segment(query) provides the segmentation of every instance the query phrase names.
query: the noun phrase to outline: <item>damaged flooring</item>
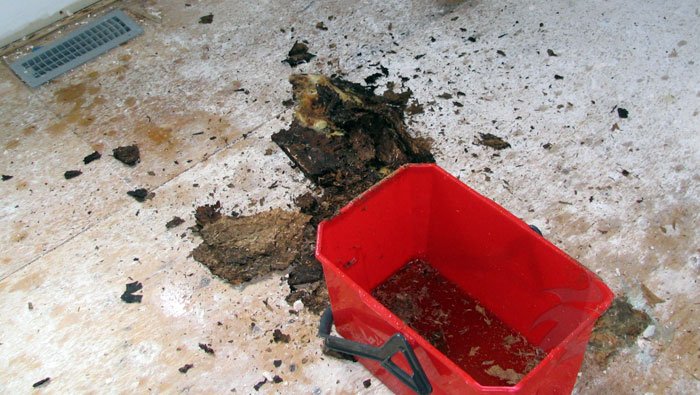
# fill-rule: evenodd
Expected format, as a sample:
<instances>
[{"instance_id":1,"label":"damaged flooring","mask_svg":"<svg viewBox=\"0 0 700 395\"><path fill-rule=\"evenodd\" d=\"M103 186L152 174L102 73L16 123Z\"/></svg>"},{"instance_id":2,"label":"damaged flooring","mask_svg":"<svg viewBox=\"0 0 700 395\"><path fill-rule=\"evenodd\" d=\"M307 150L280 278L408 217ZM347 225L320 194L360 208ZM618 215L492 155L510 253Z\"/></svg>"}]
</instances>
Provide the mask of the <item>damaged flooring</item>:
<instances>
[{"instance_id":1,"label":"damaged flooring","mask_svg":"<svg viewBox=\"0 0 700 395\"><path fill-rule=\"evenodd\" d=\"M235 393L387 393L386 389L358 364L323 355L316 333L319 317L302 303L289 303L289 262L260 260L269 274L236 273L245 283L230 285L197 261L216 258L227 231L256 226L239 218L273 210L308 211L280 218L293 228L318 212L304 197L322 192L307 178L310 169L295 165L272 139L293 122L291 74L303 72L342 76L345 80L378 86L376 92L412 90L406 119L410 136L431 140L436 163L543 232L544 236L602 277L619 298L594 334L574 391L578 394L616 393L700 393L700 286L700 126L700 10L694 1L681 1L668 8L665 2L522 3L466 1L363 2L352 8L345 2L259 3L235 7L225 1L180 3L133 0L118 3L144 26L146 34L38 89L29 90L5 67L0 68L0 174L0 296L0 393L148 392ZM198 224L209 215L195 210L219 202L225 223ZM261 232L261 254L294 239ZM249 259L244 239L240 253L224 259Z\"/></svg>"}]
</instances>

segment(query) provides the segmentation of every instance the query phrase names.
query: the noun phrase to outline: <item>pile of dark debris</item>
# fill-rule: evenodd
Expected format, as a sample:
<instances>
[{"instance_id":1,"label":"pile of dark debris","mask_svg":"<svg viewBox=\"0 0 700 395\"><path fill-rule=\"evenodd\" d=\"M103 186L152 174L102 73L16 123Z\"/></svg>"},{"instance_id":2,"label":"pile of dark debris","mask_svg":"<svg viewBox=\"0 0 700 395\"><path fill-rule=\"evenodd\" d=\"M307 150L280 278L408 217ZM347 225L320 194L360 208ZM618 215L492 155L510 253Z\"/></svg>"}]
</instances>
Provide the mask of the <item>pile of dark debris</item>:
<instances>
[{"instance_id":1,"label":"pile of dark debris","mask_svg":"<svg viewBox=\"0 0 700 395\"><path fill-rule=\"evenodd\" d=\"M411 94L410 90L395 92L391 86L381 95L375 94L373 88L337 78L320 75L295 74L290 77L296 106L293 119L289 127L273 135L272 139L317 187L317 193L307 193L297 198L298 213L278 209L249 216L223 215L219 203L196 208L197 227L203 241L193 252L193 257L205 265L215 274L236 285L247 282L276 270L284 270L291 267L288 278L290 293L286 299L291 303L300 299L308 309L317 313L327 306L328 300L321 267L314 257L317 225L323 220L332 217L338 209L402 165L409 163L433 162L429 140L411 137L407 132L405 114Z\"/></svg>"}]
</instances>

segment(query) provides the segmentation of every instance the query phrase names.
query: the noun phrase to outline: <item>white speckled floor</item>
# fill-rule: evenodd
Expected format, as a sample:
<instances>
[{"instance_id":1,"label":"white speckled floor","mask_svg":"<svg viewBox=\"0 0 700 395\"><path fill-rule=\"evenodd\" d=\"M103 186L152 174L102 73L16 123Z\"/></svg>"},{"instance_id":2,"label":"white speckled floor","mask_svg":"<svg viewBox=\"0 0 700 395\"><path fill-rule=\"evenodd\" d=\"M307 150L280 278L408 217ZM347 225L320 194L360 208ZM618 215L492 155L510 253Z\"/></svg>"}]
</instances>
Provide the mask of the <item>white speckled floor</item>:
<instances>
[{"instance_id":1,"label":"white speckled floor","mask_svg":"<svg viewBox=\"0 0 700 395\"><path fill-rule=\"evenodd\" d=\"M700 6L696 1L484 2L480 1L290 2L177 2L123 1L145 28L145 34L41 88L29 90L4 66L0 68L0 173L13 177L0 183L0 393L226 393L254 393L253 384L279 374L285 382L261 386L260 393L386 393L376 379L367 390L361 383L371 376L359 365L322 356L315 333L318 317L304 310L294 316L284 299L287 289L282 272L239 288L221 282L188 255L200 240L189 231L195 206L220 200L225 209L249 214L276 207L293 209L292 200L311 186L268 137L288 124L292 115L281 103L292 96L287 79L292 71L341 73L358 82L376 71L377 60L390 70L386 81L404 82L427 111L409 119L412 134L433 138L437 162L477 190L543 230L545 237L600 275L613 290L653 317L655 330L615 356L605 369L586 358L575 390L577 394L622 393L700 393L700 227ZM294 69L281 62L295 40L307 39L316 59ZM138 143L143 160L132 169L109 156L114 147ZM503 136L513 147L495 154L490 148L474 144L479 131ZM125 304L118 298L132 278L144 284L142 304ZM125 194L138 186L156 192L153 199L140 204ZM271 342L274 328L293 335L289 345ZM641 283L665 301L652 306L643 298ZM81 159L97 149L103 158L85 166ZM176 214L187 222L174 230L164 226ZM62 178L66 170L81 170L83 174L69 181ZM202 353L197 344L210 343L216 354ZM198 24L199 16L214 14L213 24ZM52 381L36 390L31 385L47 376ZM617 117L616 106L630 111L627 119ZM184 375L177 370L188 362L195 366ZM329 30L314 28L322 20Z\"/></svg>"}]
</instances>

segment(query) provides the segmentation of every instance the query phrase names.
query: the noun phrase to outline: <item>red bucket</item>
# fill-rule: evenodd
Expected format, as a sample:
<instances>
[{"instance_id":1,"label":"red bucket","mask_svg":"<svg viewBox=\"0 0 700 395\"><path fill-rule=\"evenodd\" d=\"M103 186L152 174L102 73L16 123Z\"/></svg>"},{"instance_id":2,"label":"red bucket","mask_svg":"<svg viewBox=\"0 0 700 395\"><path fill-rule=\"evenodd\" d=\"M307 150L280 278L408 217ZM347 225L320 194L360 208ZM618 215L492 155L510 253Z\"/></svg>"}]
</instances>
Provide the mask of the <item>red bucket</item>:
<instances>
[{"instance_id":1,"label":"red bucket","mask_svg":"<svg viewBox=\"0 0 700 395\"><path fill-rule=\"evenodd\" d=\"M481 196L437 165L406 165L343 208L337 216L320 224L316 255L322 264L333 311L323 315L321 333L330 348L357 355L364 366L396 393L507 394L560 394L572 392L594 322L610 305L613 294L598 277L542 237L538 232L492 201ZM329 335L333 320L341 338Z\"/></svg>"}]
</instances>

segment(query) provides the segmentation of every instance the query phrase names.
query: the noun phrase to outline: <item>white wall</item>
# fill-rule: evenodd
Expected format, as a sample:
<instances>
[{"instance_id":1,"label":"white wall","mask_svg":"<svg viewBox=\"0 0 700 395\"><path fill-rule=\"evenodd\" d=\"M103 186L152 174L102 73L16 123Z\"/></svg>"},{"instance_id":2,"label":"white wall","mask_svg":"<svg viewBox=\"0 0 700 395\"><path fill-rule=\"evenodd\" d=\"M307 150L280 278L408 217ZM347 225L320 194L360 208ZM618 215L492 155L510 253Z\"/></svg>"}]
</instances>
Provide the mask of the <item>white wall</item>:
<instances>
[{"instance_id":1,"label":"white wall","mask_svg":"<svg viewBox=\"0 0 700 395\"><path fill-rule=\"evenodd\" d=\"M21 38L25 35L40 29L60 19L68 13L73 13L97 1L96 0L0 0L0 47L10 43ZM63 14L59 13L63 10Z\"/></svg>"}]
</instances>

